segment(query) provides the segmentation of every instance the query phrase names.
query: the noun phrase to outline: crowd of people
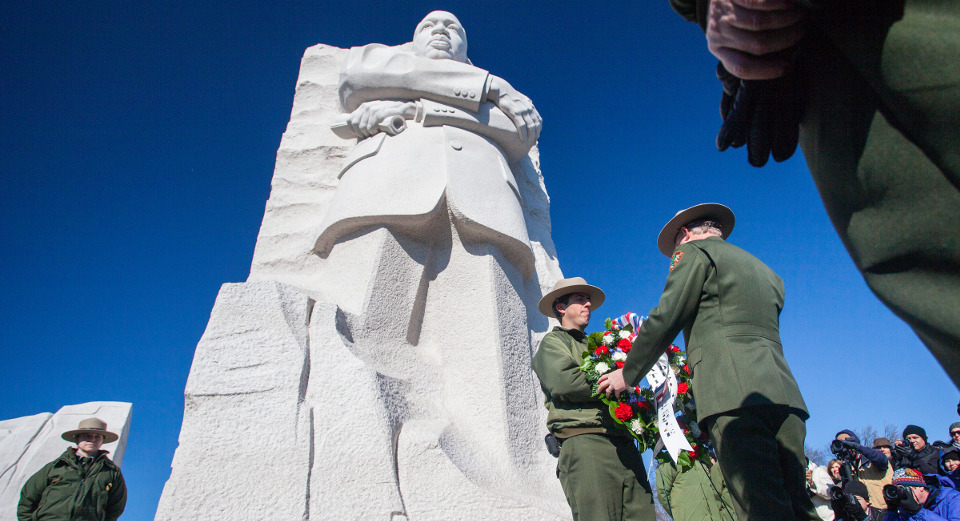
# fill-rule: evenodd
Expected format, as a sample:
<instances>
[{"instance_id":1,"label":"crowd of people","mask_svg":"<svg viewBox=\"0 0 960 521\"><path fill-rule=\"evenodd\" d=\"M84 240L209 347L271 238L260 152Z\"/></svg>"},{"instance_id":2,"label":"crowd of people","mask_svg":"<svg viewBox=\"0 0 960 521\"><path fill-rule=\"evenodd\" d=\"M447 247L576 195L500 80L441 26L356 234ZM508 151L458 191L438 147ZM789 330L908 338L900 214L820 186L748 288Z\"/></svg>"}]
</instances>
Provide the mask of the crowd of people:
<instances>
[{"instance_id":1,"label":"crowd of people","mask_svg":"<svg viewBox=\"0 0 960 521\"><path fill-rule=\"evenodd\" d=\"M930 441L924 428L909 424L903 431L901 437L892 441L884 436L862 441L852 430L840 430L829 448L835 457L825 467L809 461L806 477L808 492L822 520L921 521L960 520L960 440L960 421L951 424L947 431L950 441Z\"/></svg>"}]
</instances>

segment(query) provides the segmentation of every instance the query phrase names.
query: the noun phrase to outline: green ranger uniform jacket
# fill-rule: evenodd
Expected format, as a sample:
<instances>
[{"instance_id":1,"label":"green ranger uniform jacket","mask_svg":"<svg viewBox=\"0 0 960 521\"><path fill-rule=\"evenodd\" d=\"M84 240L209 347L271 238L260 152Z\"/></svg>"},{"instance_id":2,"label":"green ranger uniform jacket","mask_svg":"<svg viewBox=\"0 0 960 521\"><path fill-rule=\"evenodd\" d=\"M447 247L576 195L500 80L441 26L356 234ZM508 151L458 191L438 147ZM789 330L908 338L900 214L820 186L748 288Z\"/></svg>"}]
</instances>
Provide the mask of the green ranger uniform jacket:
<instances>
[{"instance_id":1,"label":"green ranger uniform jacket","mask_svg":"<svg viewBox=\"0 0 960 521\"><path fill-rule=\"evenodd\" d=\"M671 461L660 463L656 471L656 479L657 495L661 506L674 521L737 521L737 516L733 509L732 499L727 491L719 467L710 472L701 462L695 460L693 467L683 472Z\"/></svg>"},{"instance_id":2,"label":"green ranger uniform jacket","mask_svg":"<svg viewBox=\"0 0 960 521\"><path fill-rule=\"evenodd\" d=\"M637 385L682 329L684 335L698 419L748 406L772 404L784 405L807 412L796 382L784 358L779 333L779 316L784 300L784 286L782 280L762 262L745 251L716 236L681 244L675 253L659 304L642 324L626 361L623 374L628 385Z\"/></svg>"},{"instance_id":3,"label":"green ranger uniform jacket","mask_svg":"<svg viewBox=\"0 0 960 521\"><path fill-rule=\"evenodd\" d=\"M955 0L846 0L795 2L799 6L807 5L806 37L798 49L795 71L804 100L799 143L830 219L867 285L887 307L910 325L960 388L960 306L955 305L960 291L960 186L960 62L960 3ZM709 0L669 0L672 7L685 18L706 27Z\"/></svg>"},{"instance_id":4,"label":"green ranger uniform jacket","mask_svg":"<svg viewBox=\"0 0 960 521\"><path fill-rule=\"evenodd\" d=\"M585 375L580 369L584 354L588 349L587 334L575 329L567 329L557 326L543 338L537 351L532 360L532 366L540 381L545 397L545 405L548 410L547 427L558 438L564 439L578 434L593 433L601 433L617 435L629 435L625 431L616 427L614 420L610 417L608 408L600 399L593 397L593 390Z\"/></svg>"},{"instance_id":5,"label":"green ranger uniform jacket","mask_svg":"<svg viewBox=\"0 0 960 521\"><path fill-rule=\"evenodd\" d=\"M22 490L17 512L17 521L115 521L123 512L126 501L126 487L119 467L106 457L106 451L100 451L85 471L78 462L75 446L66 450L59 458L49 463L27 480Z\"/></svg>"}]
</instances>

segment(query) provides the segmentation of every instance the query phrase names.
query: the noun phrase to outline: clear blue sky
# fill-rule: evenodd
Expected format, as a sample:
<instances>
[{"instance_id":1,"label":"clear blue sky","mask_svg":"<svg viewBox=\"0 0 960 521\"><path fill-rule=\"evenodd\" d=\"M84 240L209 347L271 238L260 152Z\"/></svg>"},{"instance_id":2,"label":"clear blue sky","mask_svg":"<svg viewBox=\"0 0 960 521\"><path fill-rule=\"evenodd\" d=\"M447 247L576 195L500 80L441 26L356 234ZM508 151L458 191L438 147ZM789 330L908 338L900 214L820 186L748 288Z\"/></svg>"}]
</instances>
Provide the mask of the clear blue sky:
<instances>
[{"instance_id":1,"label":"clear blue sky","mask_svg":"<svg viewBox=\"0 0 960 521\"><path fill-rule=\"evenodd\" d=\"M781 318L783 346L809 406L808 444L821 448L840 428L917 423L935 439L946 439L947 424L957 419L958 391L911 331L870 294L829 223L800 152L784 163L753 170L741 150L718 153L713 145L718 123L719 86L699 28L675 15L665 2L324 2L38 2L0 4L0 268L2 377L6 390L0 413L2 419L58 410L62 405L97 400L132 401L134 414L123 468L131 494L124 520L152 520L177 442L183 410L183 390L192 358L221 283L245 281L270 184L276 152L289 115L303 49L319 42L346 48L371 42L398 44L408 41L418 20L438 7L456 13L467 29L471 61L504 78L532 98L545 120L540 146L542 168L551 198L554 238L563 272L601 286L609 295L593 326L602 327L600 318L632 311L645 314L656 305L669 265L654 245L661 226L679 209L704 201L721 201L734 209L738 222L731 240L766 261L786 282L787 302Z\"/></svg>"}]
</instances>

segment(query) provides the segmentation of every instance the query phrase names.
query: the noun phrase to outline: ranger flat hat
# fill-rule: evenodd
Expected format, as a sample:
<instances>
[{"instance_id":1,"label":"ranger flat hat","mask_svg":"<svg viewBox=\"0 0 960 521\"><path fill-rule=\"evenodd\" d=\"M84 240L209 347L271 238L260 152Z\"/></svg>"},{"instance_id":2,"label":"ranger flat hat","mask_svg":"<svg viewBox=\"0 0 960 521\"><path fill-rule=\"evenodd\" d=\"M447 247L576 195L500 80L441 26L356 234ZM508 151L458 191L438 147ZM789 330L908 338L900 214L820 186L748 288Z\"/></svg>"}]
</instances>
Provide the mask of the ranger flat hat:
<instances>
[{"instance_id":1,"label":"ranger flat hat","mask_svg":"<svg viewBox=\"0 0 960 521\"><path fill-rule=\"evenodd\" d=\"M659 251L669 258L675 250L675 238L680 229L693 220L710 217L721 224L722 238L726 239L732 232L735 220L732 210L726 206L718 203L703 203L680 211L664 226L659 235L657 243Z\"/></svg>"},{"instance_id":2,"label":"ranger flat hat","mask_svg":"<svg viewBox=\"0 0 960 521\"><path fill-rule=\"evenodd\" d=\"M77 429L64 432L61 437L68 442L76 442L79 435L88 433L93 434L101 434L104 439L104 443L110 443L120 439L117 434L107 431L107 423L95 417L85 419L80 421Z\"/></svg>"},{"instance_id":3,"label":"ranger flat hat","mask_svg":"<svg viewBox=\"0 0 960 521\"><path fill-rule=\"evenodd\" d=\"M552 290L543 296L539 301L538 308L541 313L548 317L554 317L553 308L553 303L560 297L567 294L576 293L584 293L590 296L592 310L599 308L605 299L605 293L599 288L589 284L581 277L570 278L562 279L555 284Z\"/></svg>"}]
</instances>

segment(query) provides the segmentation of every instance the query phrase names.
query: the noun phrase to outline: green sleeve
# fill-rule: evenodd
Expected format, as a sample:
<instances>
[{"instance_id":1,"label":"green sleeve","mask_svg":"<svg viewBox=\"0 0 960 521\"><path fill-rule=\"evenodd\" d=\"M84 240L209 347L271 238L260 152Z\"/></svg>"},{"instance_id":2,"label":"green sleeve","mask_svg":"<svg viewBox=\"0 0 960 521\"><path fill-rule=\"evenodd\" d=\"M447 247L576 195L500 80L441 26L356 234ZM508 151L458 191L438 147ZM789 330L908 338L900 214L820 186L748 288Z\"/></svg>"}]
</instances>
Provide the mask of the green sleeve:
<instances>
[{"instance_id":1,"label":"green sleeve","mask_svg":"<svg viewBox=\"0 0 960 521\"><path fill-rule=\"evenodd\" d=\"M625 364L623 375L628 385L635 386L649 371L686 324L690 322L697 312L702 291L711 264L709 258L694 245L688 243L682 245L677 249L684 254L674 265L667 278L665 288L661 296L659 305L650 312L648 318L642 323Z\"/></svg>"},{"instance_id":2,"label":"green sleeve","mask_svg":"<svg viewBox=\"0 0 960 521\"><path fill-rule=\"evenodd\" d=\"M670 501L670 496L677 474L677 468L673 464L661 462L656 471L656 479L657 495L661 506L672 519L673 516Z\"/></svg>"},{"instance_id":3,"label":"green sleeve","mask_svg":"<svg viewBox=\"0 0 960 521\"><path fill-rule=\"evenodd\" d=\"M124 511L127 498L127 492L124 479L119 469L116 469L113 485L110 490L107 502L105 506L105 521L116 521Z\"/></svg>"},{"instance_id":4,"label":"green sleeve","mask_svg":"<svg viewBox=\"0 0 960 521\"><path fill-rule=\"evenodd\" d=\"M571 355L569 347L565 346L562 341L552 334L548 334L542 340L539 348L532 361L532 366L540 381L543 388L555 399L571 402L583 402L595 400L591 384L587 381L586 376L580 369L577 360Z\"/></svg>"},{"instance_id":5,"label":"green sleeve","mask_svg":"<svg viewBox=\"0 0 960 521\"><path fill-rule=\"evenodd\" d=\"M21 491L21 496L17 508L17 521L31 521L31 514L36 510L41 498L46 485L48 472L51 465L47 464L27 480Z\"/></svg>"}]
</instances>

